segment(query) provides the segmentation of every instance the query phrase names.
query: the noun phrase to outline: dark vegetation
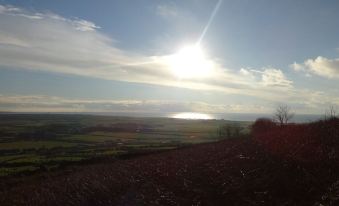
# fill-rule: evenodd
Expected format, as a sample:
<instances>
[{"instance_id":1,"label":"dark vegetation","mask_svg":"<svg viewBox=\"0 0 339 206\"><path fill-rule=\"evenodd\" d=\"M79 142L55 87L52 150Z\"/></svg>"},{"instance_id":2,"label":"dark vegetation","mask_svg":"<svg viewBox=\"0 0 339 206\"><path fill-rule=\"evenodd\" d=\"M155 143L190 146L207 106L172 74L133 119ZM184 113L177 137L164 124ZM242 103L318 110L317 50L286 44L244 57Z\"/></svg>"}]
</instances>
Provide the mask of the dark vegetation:
<instances>
[{"instance_id":1,"label":"dark vegetation","mask_svg":"<svg viewBox=\"0 0 339 206\"><path fill-rule=\"evenodd\" d=\"M266 149L271 153L288 159L305 162L314 162L339 161L339 118L329 118L331 119L321 120L316 122L303 124L285 124L283 125L277 124L268 119L259 119L253 124L252 135L256 141L260 143Z\"/></svg>"},{"instance_id":2,"label":"dark vegetation","mask_svg":"<svg viewBox=\"0 0 339 206\"><path fill-rule=\"evenodd\" d=\"M0 205L271 205L309 205L313 206L330 205L339 205L339 119L335 117L330 117L323 120L308 124L277 123L267 119L259 119L254 123L250 134L246 135L240 131L239 138L235 138L238 128L232 123L230 127L219 125L214 128L217 136L229 133L232 138L210 143L206 143L164 151L159 151L148 154L127 156L121 159L111 157L101 158L91 163L80 165L71 165L63 169L52 172L40 172L30 176L19 176L2 179L0 187Z\"/></svg>"}]
</instances>

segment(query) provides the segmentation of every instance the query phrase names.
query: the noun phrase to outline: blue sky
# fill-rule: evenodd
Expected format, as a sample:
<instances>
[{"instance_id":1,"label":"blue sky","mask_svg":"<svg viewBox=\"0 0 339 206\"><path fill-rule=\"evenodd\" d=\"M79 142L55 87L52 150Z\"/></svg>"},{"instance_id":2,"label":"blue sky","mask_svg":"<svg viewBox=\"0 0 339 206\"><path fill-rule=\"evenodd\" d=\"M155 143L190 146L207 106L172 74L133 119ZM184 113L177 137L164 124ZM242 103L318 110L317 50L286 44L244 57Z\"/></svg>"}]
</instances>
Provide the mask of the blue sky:
<instances>
[{"instance_id":1,"label":"blue sky","mask_svg":"<svg viewBox=\"0 0 339 206\"><path fill-rule=\"evenodd\" d=\"M0 1L0 111L34 111L51 112L55 111L96 112L160 112L271 113L278 104L288 104L297 113L322 113L331 105L339 107L339 2L334 0L320 1L307 1L229 0L217 1L197 0L175 1L148 0L132 1L58 1ZM196 44L211 17L213 10L217 11L199 46L199 50L203 55L189 48ZM221 7L215 8L219 1Z\"/></svg>"}]
</instances>

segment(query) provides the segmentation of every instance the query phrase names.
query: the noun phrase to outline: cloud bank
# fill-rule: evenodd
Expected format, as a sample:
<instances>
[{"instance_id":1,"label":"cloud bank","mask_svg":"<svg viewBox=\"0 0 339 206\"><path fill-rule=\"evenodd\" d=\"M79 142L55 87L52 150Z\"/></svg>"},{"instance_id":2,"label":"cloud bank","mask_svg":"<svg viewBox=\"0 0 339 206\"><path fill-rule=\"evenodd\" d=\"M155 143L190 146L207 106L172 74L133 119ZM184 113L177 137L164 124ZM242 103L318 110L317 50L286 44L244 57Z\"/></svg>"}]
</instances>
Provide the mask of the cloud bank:
<instances>
[{"instance_id":1,"label":"cloud bank","mask_svg":"<svg viewBox=\"0 0 339 206\"><path fill-rule=\"evenodd\" d=\"M204 102L177 101L155 100L128 100L86 99L72 99L54 96L36 95L0 95L0 111L21 112L98 112L146 113L169 113L192 112L215 113L221 113L230 112L243 113L250 112L254 109L259 112L264 113L268 112L270 108L259 105L224 104L211 104Z\"/></svg>"},{"instance_id":2,"label":"cloud bank","mask_svg":"<svg viewBox=\"0 0 339 206\"><path fill-rule=\"evenodd\" d=\"M188 101L152 100L134 100L90 99L73 99L55 96L37 95L0 95L0 112L93 112L116 113L150 113L157 114L176 113L187 112L210 113L263 113L271 114L279 103L264 103L260 102L225 103L221 104L204 102L205 101ZM323 113L322 108L326 108L330 105L339 105L339 97L335 101L325 96L322 92L314 93L306 90L295 94L294 99L297 101L290 101L290 107L298 109L298 113L312 113L316 111L319 113ZM301 101L307 97L309 101Z\"/></svg>"}]
</instances>

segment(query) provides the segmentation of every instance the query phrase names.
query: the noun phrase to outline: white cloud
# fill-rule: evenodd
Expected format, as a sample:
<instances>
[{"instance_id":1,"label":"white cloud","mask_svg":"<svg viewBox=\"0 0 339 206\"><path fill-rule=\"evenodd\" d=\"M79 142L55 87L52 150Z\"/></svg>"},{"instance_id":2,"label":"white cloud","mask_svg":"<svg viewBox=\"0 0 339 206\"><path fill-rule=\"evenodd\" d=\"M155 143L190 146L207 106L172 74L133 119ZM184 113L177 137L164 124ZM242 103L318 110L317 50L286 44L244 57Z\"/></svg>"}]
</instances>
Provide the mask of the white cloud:
<instances>
[{"instance_id":1,"label":"white cloud","mask_svg":"<svg viewBox=\"0 0 339 206\"><path fill-rule=\"evenodd\" d=\"M0 14L8 13L12 13L21 11L21 9L8 5L0 5Z\"/></svg>"},{"instance_id":2,"label":"white cloud","mask_svg":"<svg viewBox=\"0 0 339 206\"><path fill-rule=\"evenodd\" d=\"M285 89L289 89L293 87L293 81L287 79L282 70L275 68L269 67L265 67L260 70L251 69L251 68L248 69L242 68L239 73L244 76L256 81L251 83L257 84L263 86L267 89L268 88L272 89L276 88Z\"/></svg>"},{"instance_id":3,"label":"white cloud","mask_svg":"<svg viewBox=\"0 0 339 206\"><path fill-rule=\"evenodd\" d=\"M251 71L251 68L241 68L239 72L240 74L241 75L242 75L249 78L250 79L255 79L255 73Z\"/></svg>"},{"instance_id":4,"label":"white cloud","mask_svg":"<svg viewBox=\"0 0 339 206\"><path fill-rule=\"evenodd\" d=\"M309 73L315 74L323 77L330 78L339 78L339 58L335 59L330 59L320 56L318 56L318 57L314 59L310 59L306 60L303 64L299 64L295 63L291 65L292 68L297 71L303 71Z\"/></svg>"},{"instance_id":5,"label":"white cloud","mask_svg":"<svg viewBox=\"0 0 339 206\"><path fill-rule=\"evenodd\" d=\"M157 5L156 10L156 14L166 18L170 18L177 17L178 14L177 9L175 6L176 5L170 4L172 5L166 4L160 4L162 5Z\"/></svg>"},{"instance_id":6,"label":"white cloud","mask_svg":"<svg viewBox=\"0 0 339 206\"><path fill-rule=\"evenodd\" d=\"M296 71L304 71L305 69L306 68L302 65L295 62L289 66Z\"/></svg>"},{"instance_id":7,"label":"white cloud","mask_svg":"<svg viewBox=\"0 0 339 206\"><path fill-rule=\"evenodd\" d=\"M80 30L81 31L93 31L100 28L100 27L96 25L92 22L80 19L81 20L74 20L73 23L75 25L76 29Z\"/></svg>"},{"instance_id":8,"label":"white cloud","mask_svg":"<svg viewBox=\"0 0 339 206\"><path fill-rule=\"evenodd\" d=\"M77 19L67 19L55 14L45 13L32 13L25 11L12 9L15 7L1 6L0 22L0 65L12 68L15 68L81 75L115 80L148 82L151 78L155 79L167 71L155 61L159 59L121 50L117 48L113 45L113 40L97 30L100 27L93 23L85 20ZM38 16L42 18L32 18L32 16Z\"/></svg>"},{"instance_id":9,"label":"white cloud","mask_svg":"<svg viewBox=\"0 0 339 206\"><path fill-rule=\"evenodd\" d=\"M281 70L273 68L265 68L262 74L262 84L268 87L284 87L288 88L292 87L292 81L288 80L285 76Z\"/></svg>"}]
</instances>

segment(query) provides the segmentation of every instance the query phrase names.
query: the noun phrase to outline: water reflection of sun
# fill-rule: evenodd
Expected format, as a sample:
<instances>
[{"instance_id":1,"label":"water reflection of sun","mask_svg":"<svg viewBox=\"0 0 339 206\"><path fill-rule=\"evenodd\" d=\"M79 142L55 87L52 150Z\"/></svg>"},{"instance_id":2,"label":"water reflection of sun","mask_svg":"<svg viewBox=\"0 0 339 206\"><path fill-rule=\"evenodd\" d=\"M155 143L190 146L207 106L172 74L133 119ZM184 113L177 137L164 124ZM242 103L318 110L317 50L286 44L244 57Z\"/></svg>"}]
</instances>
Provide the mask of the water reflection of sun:
<instances>
[{"instance_id":1,"label":"water reflection of sun","mask_svg":"<svg viewBox=\"0 0 339 206\"><path fill-rule=\"evenodd\" d=\"M211 116L207 114L199 113L190 112L186 112L184 113L179 113L172 116L173 118L186 119L212 119L212 116Z\"/></svg>"}]
</instances>

